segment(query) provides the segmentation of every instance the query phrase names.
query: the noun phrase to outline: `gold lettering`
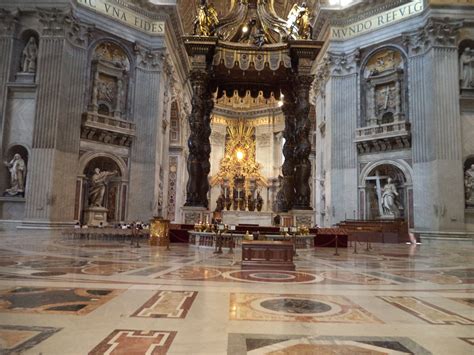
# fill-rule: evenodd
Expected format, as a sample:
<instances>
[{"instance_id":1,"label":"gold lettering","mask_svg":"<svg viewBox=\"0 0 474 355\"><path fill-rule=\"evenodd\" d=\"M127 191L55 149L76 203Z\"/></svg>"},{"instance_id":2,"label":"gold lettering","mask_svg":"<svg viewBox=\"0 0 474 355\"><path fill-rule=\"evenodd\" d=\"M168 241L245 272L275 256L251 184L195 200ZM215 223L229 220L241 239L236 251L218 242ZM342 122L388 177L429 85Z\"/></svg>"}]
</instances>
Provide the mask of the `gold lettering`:
<instances>
[{"instance_id":1,"label":"gold lettering","mask_svg":"<svg viewBox=\"0 0 474 355\"><path fill-rule=\"evenodd\" d=\"M136 28L143 32L153 35L163 35L165 29L163 21L156 21L147 18L131 10L117 6L108 3L109 0L77 0L79 5L113 18Z\"/></svg>"}]
</instances>

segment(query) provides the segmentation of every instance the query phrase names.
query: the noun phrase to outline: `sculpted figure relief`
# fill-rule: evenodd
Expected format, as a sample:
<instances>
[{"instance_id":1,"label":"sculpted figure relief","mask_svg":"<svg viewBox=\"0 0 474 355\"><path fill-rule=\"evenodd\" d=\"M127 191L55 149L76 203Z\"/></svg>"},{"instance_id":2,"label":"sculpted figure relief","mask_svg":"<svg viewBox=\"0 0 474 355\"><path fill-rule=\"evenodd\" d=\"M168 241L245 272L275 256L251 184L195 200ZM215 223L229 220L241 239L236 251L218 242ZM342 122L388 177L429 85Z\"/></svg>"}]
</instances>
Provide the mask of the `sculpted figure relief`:
<instances>
[{"instance_id":1,"label":"sculpted figure relief","mask_svg":"<svg viewBox=\"0 0 474 355\"><path fill-rule=\"evenodd\" d=\"M287 26L290 31L290 37L297 39L311 39L312 35L312 28L310 22L310 12L306 3L304 2L300 5L294 4L288 15Z\"/></svg>"},{"instance_id":2,"label":"sculpted figure relief","mask_svg":"<svg viewBox=\"0 0 474 355\"><path fill-rule=\"evenodd\" d=\"M21 72L26 73L36 73L36 65L38 53L38 48L34 37L30 37L29 41L25 47L22 52L21 61Z\"/></svg>"},{"instance_id":3,"label":"sculpted figure relief","mask_svg":"<svg viewBox=\"0 0 474 355\"><path fill-rule=\"evenodd\" d=\"M474 50L468 47L462 52L460 59L460 82L461 88L465 89L474 88Z\"/></svg>"},{"instance_id":4,"label":"sculpted figure relief","mask_svg":"<svg viewBox=\"0 0 474 355\"><path fill-rule=\"evenodd\" d=\"M103 207L103 203L106 186L110 177L117 175L119 173L116 171L110 172L106 171L102 171L98 168L94 168L94 173L91 178L91 187L89 191L89 205L95 207Z\"/></svg>"},{"instance_id":5,"label":"sculpted figure relief","mask_svg":"<svg viewBox=\"0 0 474 355\"><path fill-rule=\"evenodd\" d=\"M260 191L257 191L256 203L256 207L258 212L262 212L261 211L263 207L263 203L264 203L263 199L260 194Z\"/></svg>"},{"instance_id":6,"label":"sculpted figure relief","mask_svg":"<svg viewBox=\"0 0 474 355\"><path fill-rule=\"evenodd\" d=\"M382 197L382 206L384 215L389 215L397 217L399 213L397 204L396 203L396 199L399 195L397 191L396 187L393 183L391 178L388 178L387 183L383 188Z\"/></svg>"},{"instance_id":7,"label":"sculpted figure relief","mask_svg":"<svg viewBox=\"0 0 474 355\"><path fill-rule=\"evenodd\" d=\"M474 163L465 173L465 181L464 179L465 185L465 193L466 205L469 207L474 207L474 195L473 191L474 187Z\"/></svg>"},{"instance_id":8,"label":"sculpted figure relief","mask_svg":"<svg viewBox=\"0 0 474 355\"><path fill-rule=\"evenodd\" d=\"M198 13L194 21L194 28L193 33L194 35L209 36L213 36L215 33L216 27L219 23L217 11L212 4L208 4L206 0L200 0L200 4L198 9Z\"/></svg>"},{"instance_id":9,"label":"sculpted figure relief","mask_svg":"<svg viewBox=\"0 0 474 355\"><path fill-rule=\"evenodd\" d=\"M13 196L24 195L25 182L26 170L26 165L20 154L15 154L13 158L10 162L3 162L9 170L10 174L10 188L6 189L4 195L9 196Z\"/></svg>"}]
</instances>

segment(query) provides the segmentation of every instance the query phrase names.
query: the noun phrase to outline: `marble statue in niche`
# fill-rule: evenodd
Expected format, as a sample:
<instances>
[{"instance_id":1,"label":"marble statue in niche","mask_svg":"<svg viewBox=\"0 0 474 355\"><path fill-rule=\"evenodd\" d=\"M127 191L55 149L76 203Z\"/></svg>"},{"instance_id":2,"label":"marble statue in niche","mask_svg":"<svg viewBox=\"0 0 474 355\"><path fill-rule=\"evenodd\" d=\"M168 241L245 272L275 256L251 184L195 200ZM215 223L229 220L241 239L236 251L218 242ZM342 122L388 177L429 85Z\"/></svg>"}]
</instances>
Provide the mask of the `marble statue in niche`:
<instances>
[{"instance_id":1,"label":"marble statue in niche","mask_svg":"<svg viewBox=\"0 0 474 355\"><path fill-rule=\"evenodd\" d=\"M474 164L472 164L470 168L466 170L465 175L464 183L465 185L465 195L466 207L473 208L474 208L474 177Z\"/></svg>"},{"instance_id":2,"label":"marble statue in niche","mask_svg":"<svg viewBox=\"0 0 474 355\"><path fill-rule=\"evenodd\" d=\"M396 200L399 195L396 188L395 184L393 182L392 178L388 178L386 184L384 185L381 198L382 198L382 207L384 216L388 216L399 217L399 209Z\"/></svg>"},{"instance_id":3,"label":"marble statue in niche","mask_svg":"<svg viewBox=\"0 0 474 355\"><path fill-rule=\"evenodd\" d=\"M22 52L21 59L21 73L35 73L36 71L38 52L38 48L35 37L30 37L25 47Z\"/></svg>"},{"instance_id":4,"label":"marble statue in niche","mask_svg":"<svg viewBox=\"0 0 474 355\"><path fill-rule=\"evenodd\" d=\"M26 162L22 159L21 155L16 153L10 162L3 162L8 169L10 173L10 188L6 189L3 196L24 196L25 185L26 169Z\"/></svg>"},{"instance_id":5,"label":"marble statue in niche","mask_svg":"<svg viewBox=\"0 0 474 355\"><path fill-rule=\"evenodd\" d=\"M91 178L91 187L89 191L89 205L95 207L103 207L104 196L107 184L110 178L118 174L117 170L112 172L106 171L102 171L98 168L94 168L94 173Z\"/></svg>"},{"instance_id":6,"label":"marble statue in niche","mask_svg":"<svg viewBox=\"0 0 474 355\"><path fill-rule=\"evenodd\" d=\"M463 52L460 57L460 83L461 89L474 89L474 49L466 48Z\"/></svg>"}]
</instances>

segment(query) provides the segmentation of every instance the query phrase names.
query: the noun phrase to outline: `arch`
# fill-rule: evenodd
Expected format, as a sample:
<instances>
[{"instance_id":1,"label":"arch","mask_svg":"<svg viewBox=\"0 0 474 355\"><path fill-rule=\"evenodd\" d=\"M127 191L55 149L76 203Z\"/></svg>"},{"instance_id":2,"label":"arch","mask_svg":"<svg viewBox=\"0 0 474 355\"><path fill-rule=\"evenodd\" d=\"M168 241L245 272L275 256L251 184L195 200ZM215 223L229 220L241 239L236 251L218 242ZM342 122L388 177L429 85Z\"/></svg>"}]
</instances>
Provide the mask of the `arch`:
<instances>
[{"instance_id":1,"label":"arch","mask_svg":"<svg viewBox=\"0 0 474 355\"><path fill-rule=\"evenodd\" d=\"M362 61L361 62L360 68L361 72L362 73L368 62L373 56L379 52L384 51L382 50L390 49L398 51L402 56L404 62L404 66L406 66L408 55L404 48L396 44L385 44L378 46L369 51Z\"/></svg>"},{"instance_id":2,"label":"arch","mask_svg":"<svg viewBox=\"0 0 474 355\"><path fill-rule=\"evenodd\" d=\"M126 55L130 65L130 68L135 64L134 55L130 50L130 49L125 46L124 46L122 42L118 41L114 38L106 36L99 38L91 42L88 49L89 61L90 62L96 49L102 44L105 43L111 43L122 49L125 54ZM130 73L134 72L130 70Z\"/></svg>"},{"instance_id":3,"label":"arch","mask_svg":"<svg viewBox=\"0 0 474 355\"><path fill-rule=\"evenodd\" d=\"M459 53L460 53L467 47L474 48L474 30L473 32L470 36L472 37L469 37L469 35L464 36L459 40L458 45Z\"/></svg>"},{"instance_id":4,"label":"arch","mask_svg":"<svg viewBox=\"0 0 474 355\"><path fill-rule=\"evenodd\" d=\"M26 152L28 157L32 156L31 155L31 147L28 145L18 142L13 142L9 143L6 149L7 155L8 158L9 151L14 147L17 146L21 146Z\"/></svg>"},{"instance_id":5,"label":"arch","mask_svg":"<svg viewBox=\"0 0 474 355\"><path fill-rule=\"evenodd\" d=\"M410 165L405 161L401 159L393 160L388 159L381 160L367 164L361 171L359 175L359 187L364 189L366 180L372 171L376 168L383 165L392 165L399 169L404 175L406 180L405 183L406 186L410 186L413 185L413 171Z\"/></svg>"},{"instance_id":6,"label":"arch","mask_svg":"<svg viewBox=\"0 0 474 355\"><path fill-rule=\"evenodd\" d=\"M79 169L77 175L79 176L83 176L86 170L89 163L93 160L99 158L108 158L115 162L119 168L121 177L124 182L128 181L129 176L128 169L127 165L123 159L112 154L100 152L101 153L95 152L90 152L83 155L79 160Z\"/></svg>"}]
</instances>

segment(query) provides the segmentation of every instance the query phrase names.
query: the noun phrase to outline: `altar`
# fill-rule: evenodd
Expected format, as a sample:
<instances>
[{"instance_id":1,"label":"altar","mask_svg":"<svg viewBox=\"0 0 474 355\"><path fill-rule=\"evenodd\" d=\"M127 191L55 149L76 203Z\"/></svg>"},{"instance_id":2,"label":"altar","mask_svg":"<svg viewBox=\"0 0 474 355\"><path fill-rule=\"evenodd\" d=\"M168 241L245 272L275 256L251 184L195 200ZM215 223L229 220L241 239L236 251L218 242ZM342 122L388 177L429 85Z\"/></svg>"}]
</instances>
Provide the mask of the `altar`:
<instances>
[{"instance_id":1,"label":"altar","mask_svg":"<svg viewBox=\"0 0 474 355\"><path fill-rule=\"evenodd\" d=\"M222 211L222 223L229 225L237 225L248 224L257 225L265 227L272 227L272 212L243 211Z\"/></svg>"}]
</instances>

